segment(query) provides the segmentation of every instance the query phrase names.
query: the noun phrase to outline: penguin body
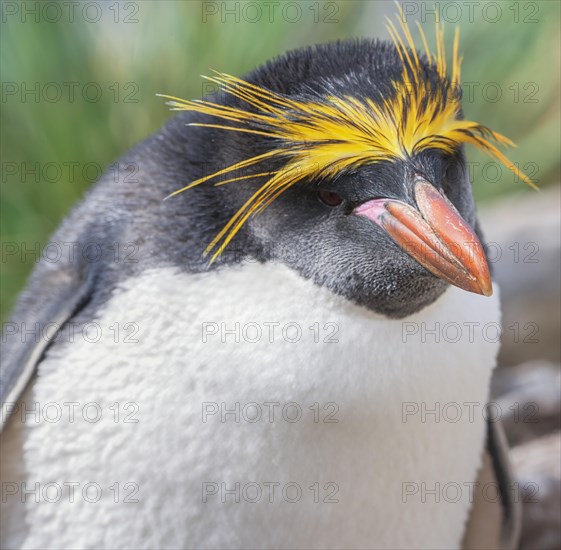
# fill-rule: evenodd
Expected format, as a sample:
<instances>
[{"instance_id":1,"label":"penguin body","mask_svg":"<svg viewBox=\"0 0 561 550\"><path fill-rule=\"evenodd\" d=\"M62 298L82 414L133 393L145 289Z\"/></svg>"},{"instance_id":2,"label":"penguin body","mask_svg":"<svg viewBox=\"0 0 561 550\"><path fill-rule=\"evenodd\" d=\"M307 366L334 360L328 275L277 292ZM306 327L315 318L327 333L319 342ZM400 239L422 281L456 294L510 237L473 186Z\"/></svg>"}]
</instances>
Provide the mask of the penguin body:
<instances>
[{"instance_id":1,"label":"penguin body","mask_svg":"<svg viewBox=\"0 0 561 550\"><path fill-rule=\"evenodd\" d=\"M485 421L480 404L485 403L497 346L480 337L449 342L406 336L405 326L432 328L477 321L482 326L498 321L498 303L451 287L436 303L404 321L390 320L347 302L277 264L251 263L206 274L185 274L172 267L150 269L125 281L92 317L103 336L96 343L81 339L54 347L40 365L39 376L21 405L77 402L74 423L66 413L59 422L33 422L33 415L22 425L27 486L55 481L64 491L56 503L27 497L24 518L29 526L22 547L141 548L341 547L356 548L413 548L417 546L459 548L471 503L467 483L475 481L485 442ZM441 414L410 414L416 406L434 410L448 403L462 407L464 417L452 423ZM463 490L460 500L446 500L441 488L453 481ZM100 502L86 502L81 493L86 482L93 483L91 499L101 490ZM71 504L69 481L80 482ZM478 403L471 418L464 402ZM271 340L266 326L278 323ZM116 327L121 327L121 341L116 341ZM120 488L119 502L115 502L116 483ZM138 332L124 329L136 322ZM12 468L22 459L15 453ZM399 398L389 389L399 386Z\"/></svg>"},{"instance_id":2,"label":"penguin body","mask_svg":"<svg viewBox=\"0 0 561 550\"><path fill-rule=\"evenodd\" d=\"M509 477L483 413L498 346L481 328L500 321L497 295L488 299L451 286L401 249L371 218L354 214L361 204L386 196L411 213L429 181L438 182L439 198L478 232L473 199L461 151L449 158L426 150L414 158L384 162L313 183L303 182L290 189L239 230L229 246L210 267L202 252L258 187L252 179L240 185L200 186L163 202L174 190L251 154L264 154L265 144L243 134L224 135L219 128L187 127L201 118L190 112L181 114L119 161L121 182L106 174L63 224L52 240L72 244L58 262L40 262L12 317L15 327L60 323L58 338L23 343L19 333L7 339L3 355L1 397L5 406L78 403L72 422L67 413L58 421L21 422L17 407L2 435L2 481L22 485L56 483L63 488L60 498L21 501L21 493L2 502L3 545L20 548L126 548L353 547L376 548L460 547L474 499L468 485L477 479L487 439L494 472L503 493ZM289 53L250 74L247 81L292 97L306 98L348 90L380 98L389 93L388 83L401 75L399 51L385 43L353 40ZM459 404L463 414L456 423L441 416L408 414L417 407L432 410L448 403ZM452 322L460 326L460 339L447 340L441 330ZM462 490L457 500L442 495L442 485L452 482ZM511 502L504 492L503 523L512 520ZM101 409L101 417L95 423L84 417ZM99 252L93 261L87 252L93 242ZM237 103L229 97L215 99L231 107ZM463 404L476 403L473 417ZM89 482L95 495L81 493ZM451 165L461 176L449 177ZM437 80L429 66L426 78ZM36 368L37 376L23 393Z\"/></svg>"}]
</instances>

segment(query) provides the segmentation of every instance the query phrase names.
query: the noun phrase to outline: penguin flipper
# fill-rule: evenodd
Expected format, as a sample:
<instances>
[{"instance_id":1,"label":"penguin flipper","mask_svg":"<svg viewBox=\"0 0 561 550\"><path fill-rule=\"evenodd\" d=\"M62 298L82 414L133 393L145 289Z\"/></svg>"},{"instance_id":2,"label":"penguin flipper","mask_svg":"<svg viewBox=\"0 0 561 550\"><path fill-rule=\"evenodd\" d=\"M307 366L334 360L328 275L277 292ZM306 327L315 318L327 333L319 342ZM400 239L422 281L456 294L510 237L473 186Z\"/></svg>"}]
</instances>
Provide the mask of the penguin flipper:
<instances>
[{"instance_id":1,"label":"penguin flipper","mask_svg":"<svg viewBox=\"0 0 561 550\"><path fill-rule=\"evenodd\" d=\"M70 274L60 270L49 271L45 269L40 269L32 277L31 283L16 311L12 322L4 324L2 360L0 364L0 404L2 411L0 418L0 433L4 427L10 414L9 405L16 402L27 386L44 354L66 322L89 300L93 287L93 276L82 279L77 278L75 273ZM42 284L40 297L32 297L30 290L37 286L39 278ZM47 332L47 327L55 329ZM33 331L35 337L30 337Z\"/></svg>"},{"instance_id":2,"label":"penguin flipper","mask_svg":"<svg viewBox=\"0 0 561 550\"><path fill-rule=\"evenodd\" d=\"M482 463L477 480L477 484L473 492L473 504L464 535L462 546L465 550L488 549L515 550L518 546L521 521L521 507L516 490L515 479L511 470L508 454L509 449L502 425L499 421L488 421L487 441Z\"/></svg>"},{"instance_id":3,"label":"penguin flipper","mask_svg":"<svg viewBox=\"0 0 561 550\"><path fill-rule=\"evenodd\" d=\"M499 489L502 512L501 545L506 549L517 549L520 535L522 510L519 495L516 487L514 474L512 471L509 456L509 447L501 421L488 421L487 449L491 458L497 484Z\"/></svg>"}]
</instances>

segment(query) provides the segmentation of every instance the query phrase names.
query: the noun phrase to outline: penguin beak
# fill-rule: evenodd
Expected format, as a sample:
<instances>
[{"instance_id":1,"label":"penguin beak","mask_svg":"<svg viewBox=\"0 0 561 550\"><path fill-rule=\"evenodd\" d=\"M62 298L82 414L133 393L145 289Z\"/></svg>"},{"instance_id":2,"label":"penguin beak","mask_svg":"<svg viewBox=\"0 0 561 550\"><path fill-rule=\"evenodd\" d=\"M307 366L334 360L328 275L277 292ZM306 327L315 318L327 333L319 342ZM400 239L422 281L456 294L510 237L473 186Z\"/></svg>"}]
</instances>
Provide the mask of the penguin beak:
<instances>
[{"instance_id":1,"label":"penguin beak","mask_svg":"<svg viewBox=\"0 0 561 550\"><path fill-rule=\"evenodd\" d=\"M475 233L448 199L433 186L421 177L416 177L414 192L418 210L403 202L391 199L378 199L367 201L355 209L353 213L368 218L379 226L408 254L434 275L462 289L487 296L492 295L492 285L488 266L482 245Z\"/></svg>"}]
</instances>

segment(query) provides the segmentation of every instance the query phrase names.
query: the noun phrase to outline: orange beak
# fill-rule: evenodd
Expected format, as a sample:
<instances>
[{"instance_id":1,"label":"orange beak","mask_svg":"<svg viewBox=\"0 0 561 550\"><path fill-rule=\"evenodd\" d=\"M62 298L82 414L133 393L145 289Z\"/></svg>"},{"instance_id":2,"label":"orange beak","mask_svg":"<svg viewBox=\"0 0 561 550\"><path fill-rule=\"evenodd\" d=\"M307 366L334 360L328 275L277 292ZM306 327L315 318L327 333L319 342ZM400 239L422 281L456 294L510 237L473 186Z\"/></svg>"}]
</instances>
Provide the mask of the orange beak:
<instances>
[{"instance_id":1,"label":"orange beak","mask_svg":"<svg viewBox=\"0 0 561 550\"><path fill-rule=\"evenodd\" d=\"M355 209L354 213L368 218L384 229L393 240L408 254L434 275L462 289L487 296L492 294L492 285L488 265L481 243L473 230L461 216L451 202L433 186L421 177L417 177L414 191L418 210L400 201L389 199L377 199L366 202Z\"/></svg>"}]
</instances>

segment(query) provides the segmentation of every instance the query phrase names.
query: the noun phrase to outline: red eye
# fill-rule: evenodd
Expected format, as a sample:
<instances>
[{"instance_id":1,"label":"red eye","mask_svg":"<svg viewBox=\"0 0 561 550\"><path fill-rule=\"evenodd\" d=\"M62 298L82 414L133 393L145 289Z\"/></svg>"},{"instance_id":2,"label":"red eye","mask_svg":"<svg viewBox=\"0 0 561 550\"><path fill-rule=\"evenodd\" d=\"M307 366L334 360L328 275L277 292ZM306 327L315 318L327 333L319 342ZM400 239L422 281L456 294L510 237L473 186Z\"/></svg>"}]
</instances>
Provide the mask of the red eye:
<instances>
[{"instance_id":1,"label":"red eye","mask_svg":"<svg viewBox=\"0 0 561 550\"><path fill-rule=\"evenodd\" d=\"M319 190L318 193L318 197L321 202L326 205L330 207L335 207L340 205L343 201L342 197L336 193L331 191L325 190Z\"/></svg>"}]
</instances>

